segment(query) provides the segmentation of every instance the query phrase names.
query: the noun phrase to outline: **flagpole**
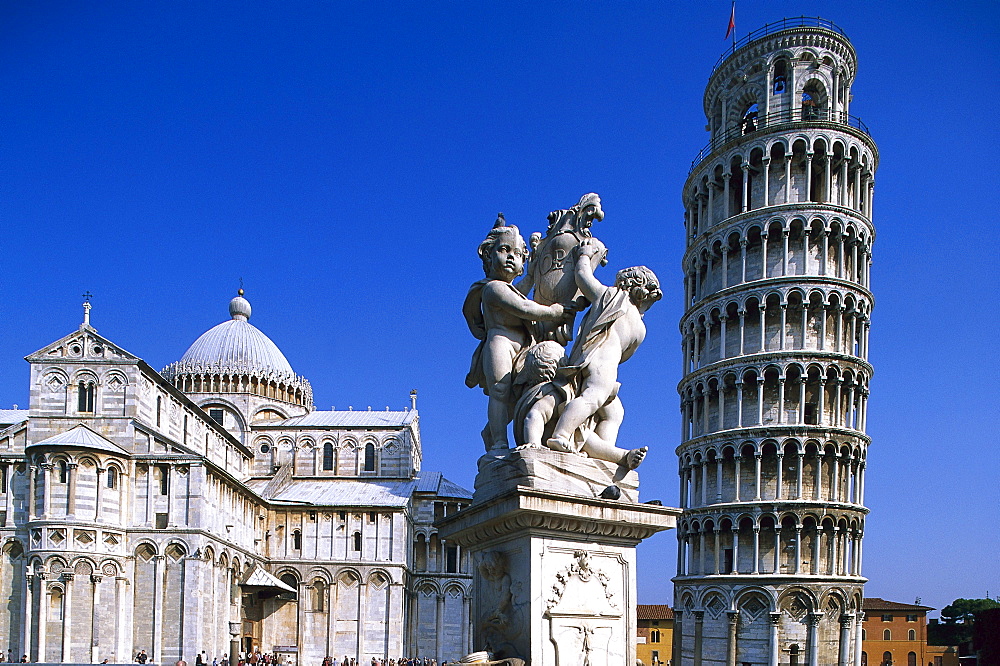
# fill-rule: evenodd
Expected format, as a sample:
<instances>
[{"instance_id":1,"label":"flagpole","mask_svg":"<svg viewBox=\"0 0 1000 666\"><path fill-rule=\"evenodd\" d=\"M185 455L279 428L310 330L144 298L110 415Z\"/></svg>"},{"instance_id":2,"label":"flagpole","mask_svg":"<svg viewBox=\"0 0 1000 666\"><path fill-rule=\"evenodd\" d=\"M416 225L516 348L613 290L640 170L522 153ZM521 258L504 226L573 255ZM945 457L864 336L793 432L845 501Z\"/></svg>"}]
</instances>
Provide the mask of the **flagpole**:
<instances>
[{"instance_id":1,"label":"flagpole","mask_svg":"<svg viewBox=\"0 0 1000 666\"><path fill-rule=\"evenodd\" d=\"M732 43L733 54L735 52L736 37L735 18L735 10L736 0L732 0L732 11L731 15L733 18Z\"/></svg>"}]
</instances>

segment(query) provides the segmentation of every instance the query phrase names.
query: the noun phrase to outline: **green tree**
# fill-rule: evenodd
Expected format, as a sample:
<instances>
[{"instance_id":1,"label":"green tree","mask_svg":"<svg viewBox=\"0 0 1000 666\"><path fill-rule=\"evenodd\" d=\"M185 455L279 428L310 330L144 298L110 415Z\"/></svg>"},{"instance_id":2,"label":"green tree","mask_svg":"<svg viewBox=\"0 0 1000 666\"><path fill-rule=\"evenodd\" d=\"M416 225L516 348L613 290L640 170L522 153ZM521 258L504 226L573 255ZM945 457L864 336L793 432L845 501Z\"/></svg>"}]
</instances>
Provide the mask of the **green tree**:
<instances>
[{"instance_id":1,"label":"green tree","mask_svg":"<svg viewBox=\"0 0 1000 666\"><path fill-rule=\"evenodd\" d=\"M941 610L942 619L949 624L961 623L966 624L971 624L974 620L975 613L983 610L1000 607L1000 602L988 598L984 599L971 599L959 598L948 605Z\"/></svg>"},{"instance_id":2,"label":"green tree","mask_svg":"<svg viewBox=\"0 0 1000 666\"><path fill-rule=\"evenodd\" d=\"M932 645L953 645L964 646L971 641L976 612L992 608L1000 608L1000 602L988 598L982 599L971 599L959 598L941 610L941 623L928 625L928 643Z\"/></svg>"}]
</instances>

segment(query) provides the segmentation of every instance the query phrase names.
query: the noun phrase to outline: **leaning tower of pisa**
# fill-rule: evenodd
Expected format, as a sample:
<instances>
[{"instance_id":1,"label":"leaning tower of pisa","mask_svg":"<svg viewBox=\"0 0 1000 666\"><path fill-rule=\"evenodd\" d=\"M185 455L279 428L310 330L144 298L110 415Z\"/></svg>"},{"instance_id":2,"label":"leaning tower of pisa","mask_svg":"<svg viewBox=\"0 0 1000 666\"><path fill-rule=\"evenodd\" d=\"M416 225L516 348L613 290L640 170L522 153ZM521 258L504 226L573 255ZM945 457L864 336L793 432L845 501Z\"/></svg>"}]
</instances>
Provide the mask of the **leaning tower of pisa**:
<instances>
[{"instance_id":1,"label":"leaning tower of pisa","mask_svg":"<svg viewBox=\"0 0 1000 666\"><path fill-rule=\"evenodd\" d=\"M678 527L678 569L675 584L674 665L861 665L862 540L865 518L866 405L871 374L867 345L872 296L868 285L872 240L872 193L878 153L865 125L850 112L857 54L842 29L823 19L793 19L766 26L734 45L715 65L703 99L711 140L695 159L683 190L686 249L684 257L683 379L679 385L683 426L678 450L682 519Z\"/></svg>"}]
</instances>

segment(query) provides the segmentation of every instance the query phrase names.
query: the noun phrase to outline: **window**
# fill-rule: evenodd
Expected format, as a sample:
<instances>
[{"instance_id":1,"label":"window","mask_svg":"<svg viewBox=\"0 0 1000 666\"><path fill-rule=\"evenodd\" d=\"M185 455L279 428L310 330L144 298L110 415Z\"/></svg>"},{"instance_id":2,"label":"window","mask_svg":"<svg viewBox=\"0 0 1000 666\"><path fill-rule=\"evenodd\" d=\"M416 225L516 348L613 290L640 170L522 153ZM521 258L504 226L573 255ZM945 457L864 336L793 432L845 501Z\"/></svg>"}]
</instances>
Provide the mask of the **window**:
<instances>
[{"instance_id":1,"label":"window","mask_svg":"<svg viewBox=\"0 0 1000 666\"><path fill-rule=\"evenodd\" d=\"M298 582L294 575L290 573L286 573L281 575L279 579L285 584L294 590L298 590ZM283 592L279 598L290 600L293 600L297 598L297 592Z\"/></svg>"},{"instance_id":2,"label":"window","mask_svg":"<svg viewBox=\"0 0 1000 666\"><path fill-rule=\"evenodd\" d=\"M155 468L159 471L159 491L160 495L168 495L169 489L169 479L168 466L164 465L160 465Z\"/></svg>"},{"instance_id":3,"label":"window","mask_svg":"<svg viewBox=\"0 0 1000 666\"><path fill-rule=\"evenodd\" d=\"M659 656L659 652L655 650L651 652L651 661L655 664L660 663Z\"/></svg>"},{"instance_id":4,"label":"window","mask_svg":"<svg viewBox=\"0 0 1000 666\"><path fill-rule=\"evenodd\" d=\"M734 560L734 553L732 548L724 548L723 551L723 572L728 573L733 570Z\"/></svg>"},{"instance_id":5,"label":"window","mask_svg":"<svg viewBox=\"0 0 1000 666\"><path fill-rule=\"evenodd\" d=\"M376 523L378 513L374 512L369 512L368 517L368 522L371 523Z\"/></svg>"},{"instance_id":6,"label":"window","mask_svg":"<svg viewBox=\"0 0 1000 666\"><path fill-rule=\"evenodd\" d=\"M80 381L78 387L78 411L83 412L90 413L94 412L95 398L95 386L93 382L88 382Z\"/></svg>"},{"instance_id":7,"label":"window","mask_svg":"<svg viewBox=\"0 0 1000 666\"><path fill-rule=\"evenodd\" d=\"M906 621L909 622L917 622L919 617L915 614L909 614L907 615L906 616Z\"/></svg>"},{"instance_id":8,"label":"window","mask_svg":"<svg viewBox=\"0 0 1000 666\"><path fill-rule=\"evenodd\" d=\"M224 425L224 411L221 409L214 408L209 410L210 418L220 425Z\"/></svg>"},{"instance_id":9,"label":"window","mask_svg":"<svg viewBox=\"0 0 1000 666\"><path fill-rule=\"evenodd\" d=\"M783 94L786 90L787 79L786 72L786 63L783 61L778 61L775 65L774 70L773 85L772 92L776 95Z\"/></svg>"},{"instance_id":10,"label":"window","mask_svg":"<svg viewBox=\"0 0 1000 666\"><path fill-rule=\"evenodd\" d=\"M166 513L156 513L155 516L155 524L154 522L155 529L161 530L167 528L168 522Z\"/></svg>"},{"instance_id":11,"label":"window","mask_svg":"<svg viewBox=\"0 0 1000 666\"><path fill-rule=\"evenodd\" d=\"M862 629L862 640L867 640L867 633L865 629Z\"/></svg>"},{"instance_id":12,"label":"window","mask_svg":"<svg viewBox=\"0 0 1000 666\"><path fill-rule=\"evenodd\" d=\"M655 629L650 632L650 643L659 643L661 640L661 632L657 629Z\"/></svg>"},{"instance_id":13,"label":"window","mask_svg":"<svg viewBox=\"0 0 1000 666\"><path fill-rule=\"evenodd\" d=\"M162 400L162 397L157 395L156 406L156 426L159 427L161 426Z\"/></svg>"},{"instance_id":14,"label":"window","mask_svg":"<svg viewBox=\"0 0 1000 666\"><path fill-rule=\"evenodd\" d=\"M868 666L868 662L867 653L863 651L861 657L861 666Z\"/></svg>"},{"instance_id":15,"label":"window","mask_svg":"<svg viewBox=\"0 0 1000 666\"><path fill-rule=\"evenodd\" d=\"M934 656L934 659L933 666L943 666L943 656Z\"/></svg>"},{"instance_id":16,"label":"window","mask_svg":"<svg viewBox=\"0 0 1000 666\"><path fill-rule=\"evenodd\" d=\"M359 552L362 550L362 537L360 532L355 532L353 535L353 550Z\"/></svg>"},{"instance_id":17,"label":"window","mask_svg":"<svg viewBox=\"0 0 1000 666\"><path fill-rule=\"evenodd\" d=\"M301 533L298 529L292 532L292 550L301 550Z\"/></svg>"},{"instance_id":18,"label":"window","mask_svg":"<svg viewBox=\"0 0 1000 666\"><path fill-rule=\"evenodd\" d=\"M347 515L346 511L340 511L338 515L340 521L346 521L347 517Z\"/></svg>"},{"instance_id":19,"label":"window","mask_svg":"<svg viewBox=\"0 0 1000 666\"><path fill-rule=\"evenodd\" d=\"M884 622L891 622L893 618L894 617L890 614L891 615L882 615L880 619Z\"/></svg>"},{"instance_id":20,"label":"window","mask_svg":"<svg viewBox=\"0 0 1000 666\"><path fill-rule=\"evenodd\" d=\"M332 443L327 442L323 446L323 456L322 469L325 471L332 471L334 468L334 455Z\"/></svg>"},{"instance_id":21,"label":"window","mask_svg":"<svg viewBox=\"0 0 1000 666\"><path fill-rule=\"evenodd\" d=\"M883 640L887 641L891 640L891 632L888 628L883 631Z\"/></svg>"},{"instance_id":22,"label":"window","mask_svg":"<svg viewBox=\"0 0 1000 666\"><path fill-rule=\"evenodd\" d=\"M755 102L747 108L743 115L742 126L744 134L756 131L758 118L758 106Z\"/></svg>"},{"instance_id":23,"label":"window","mask_svg":"<svg viewBox=\"0 0 1000 666\"><path fill-rule=\"evenodd\" d=\"M883 666L892 664L892 653L887 651L883 653L882 662Z\"/></svg>"},{"instance_id":24,"label":"window","mask_svg":"<svg viewBox=\"0 0 1000 666\"><path fill-rule=\"evenodd\" d=\"M118 476L118 472L117 468L113 467L109 467L107 470L107 486L109 489L113 489L117 487Z\"/></svg>"},{"instance_id":25,"label":"window","mask_svg":"<svg viewBox=\"0 0 1000 666\"><path fill-rule=\"evenodd\" d=\"M58 464L58 479L60 483L67 483L68 479L68 464L64 461L60 461Z\"/></svg>"},{"instance_id":26,"label":"window","mask_svg":"<svg viewBox=\"0 0 1000 666\"><path fill-rule=\"evenodd\" d=\"M188 431L188 417L189 416L185 415L183 421L183 443L187 445Z\"/></svg>"},{"instance_id":27,"label":"window","mask_svg":"<svg viewBox=\"0 0 1000 666\"><path fill-rule=\"evenodd\" d=\"M371 442L365 445L364 466L364 471L369 472L374 472L376 464L375 457L375 447Z\"/></svg>"},{"instance_id":28,"label":"window","mask_svg":"<svg viewBox=\"0 0 1000 666\"><path fill-rule=\"evenodd\" d=\"M458 546L450 545L446 547L446 573L458 573Z\"/></svg>"},{"instance_id":29,"label":"window","mask_svg":"<svg viewBox=\"0 0 1000 666\"><path fill-rule=\"evenodd\" d=\"M313 611L316 612L323 612L325 607L325 594L326 586L322 581L318 580L314 582Z\"/></svg>"},{"instance_id":30,"label":"window","mask_svg":"<svg viewBox=\"0 0 1000 666\"><path fill-rule=\"evenodd\" d=\"M911 651L907 656L907 666L917 666L916 653Z\"/></svg>"},{"instance_id":31,"label":"window","mask_svg":"<svg viewBox=\"0 0 1000 666\"><path fill-rule=\"evenodd\" d=\"M796 644L792 644L789 649L789 666L798 666L800 653L799 646Z\"/></svg>"},{"instance_id":32,"label":"window","mask_svg":"<svg viewBox=\"0 0 1000 666\"><path fill-rule=\"evenodd\" d=\"M9 469L8 465L3 465L0 469L0 492L6 493L8 489L8 477Z\"/></svg>"},{"instance_id":33,"label":"window","mask_svg":"<svg viewBox=\"0 0 1000 666\"><path fill-rule=\"evenodd\" d=\"M911 641L915 641L916 639L916 632L913 628L908 631L908 640Z\"/></svg>"}]
</instances>

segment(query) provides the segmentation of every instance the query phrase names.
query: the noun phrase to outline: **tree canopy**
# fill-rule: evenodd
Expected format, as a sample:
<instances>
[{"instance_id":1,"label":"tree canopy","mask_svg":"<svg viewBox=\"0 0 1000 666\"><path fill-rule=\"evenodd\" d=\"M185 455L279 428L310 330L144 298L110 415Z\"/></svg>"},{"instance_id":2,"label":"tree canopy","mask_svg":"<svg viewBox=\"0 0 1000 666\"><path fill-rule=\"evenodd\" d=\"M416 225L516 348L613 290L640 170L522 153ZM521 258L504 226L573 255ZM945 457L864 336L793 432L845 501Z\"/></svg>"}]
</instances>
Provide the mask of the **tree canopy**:
<instances>
[{"instance_id":1,"label":"tree canopy","mask_svg":"<svg viewBox=\"0 0 1000 666\"><path fill-rule=\"evenodd\" d=\"M974 622L974 616L976 612L993 608L1000 608L1000 602L988 598L982 599L971 599L959 598L943 608L941 611L941 616L943 621L950 624L961 623L970 623Z\"/></svg>"}]
</instances>

